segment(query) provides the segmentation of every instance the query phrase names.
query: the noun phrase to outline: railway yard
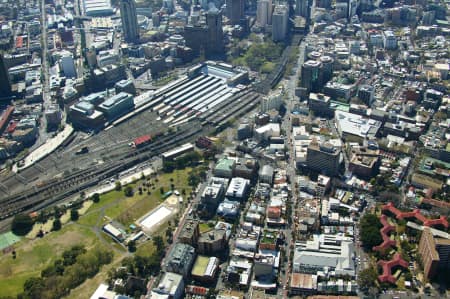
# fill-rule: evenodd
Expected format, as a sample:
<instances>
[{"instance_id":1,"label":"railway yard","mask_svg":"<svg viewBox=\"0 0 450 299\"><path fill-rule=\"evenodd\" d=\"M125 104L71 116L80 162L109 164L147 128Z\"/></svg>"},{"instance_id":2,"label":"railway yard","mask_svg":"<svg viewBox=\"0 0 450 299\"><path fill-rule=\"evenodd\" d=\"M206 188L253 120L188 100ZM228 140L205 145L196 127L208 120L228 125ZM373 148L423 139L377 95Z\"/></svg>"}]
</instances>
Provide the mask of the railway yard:
<instances>
[{"instance_id":1,"label":"railway yard","mask_svg":"<svg viewBox=\"0 0 450 299\"><path fill-rule=\"evenodd\" d=\"M222 128L229 121L255 108L259 102L260 96L245 85L230 86L227 81L231 75L216 74L198 73L193 76L181 78L152 93L151 97L140 96L143 101L129 116L122 119L96 134L80 132L76 132L70 137L56 150L41 160L17 173L11 172L0 178L0 203L2 207L0 214L0 229L7 227L9 217L20 211L34 211L60 202L69 196L78 193L101 182L106 179L113 178L119 173L186 142L191 142L200 136L210 134L216 129ZM145 134L156 136L150 143L138 148L131 147L130 143L136 138ZM88 153L83 153L83 149L87 149Z\"/></svg>"}]
</instances>

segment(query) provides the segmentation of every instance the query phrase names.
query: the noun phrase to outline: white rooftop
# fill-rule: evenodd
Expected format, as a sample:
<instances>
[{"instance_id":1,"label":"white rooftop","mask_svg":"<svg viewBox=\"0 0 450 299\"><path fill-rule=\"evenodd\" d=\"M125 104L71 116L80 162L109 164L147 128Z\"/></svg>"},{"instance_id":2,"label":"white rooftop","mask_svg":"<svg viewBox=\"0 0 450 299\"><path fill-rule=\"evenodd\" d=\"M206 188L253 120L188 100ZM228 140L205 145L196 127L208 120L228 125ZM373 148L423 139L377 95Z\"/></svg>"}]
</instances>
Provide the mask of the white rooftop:
<instances>
[{"instance_id":1,"label":"white rooftop","mask_svg":"<svg viewBox=\"0 0 450 299\"><path fill-rule=\"evenodd\" d=\"M335 119L338 130L341 135L346 134L355 135L364 138L370 139L374 138L381 126L381 122L375 120L364 118L362 116L351 113L336 110L335 113Z\"/></svg>"}]
</instances>

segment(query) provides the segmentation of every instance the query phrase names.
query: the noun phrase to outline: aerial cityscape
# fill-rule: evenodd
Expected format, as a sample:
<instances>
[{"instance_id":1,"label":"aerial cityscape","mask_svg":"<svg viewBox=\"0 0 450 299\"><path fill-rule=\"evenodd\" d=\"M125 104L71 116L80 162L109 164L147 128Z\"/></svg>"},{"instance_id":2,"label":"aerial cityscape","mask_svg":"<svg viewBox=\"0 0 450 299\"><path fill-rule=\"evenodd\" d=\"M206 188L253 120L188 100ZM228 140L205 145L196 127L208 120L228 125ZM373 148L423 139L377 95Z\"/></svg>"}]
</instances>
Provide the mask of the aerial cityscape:
<instances>
[{"instance_id":1,"label":"aerial cityscape","mask_svg":"<svg viewBox=\"0 0 450 299\"><path fill-rule=\"evenodd\" d=\"M263 299L450 298L450 123L450 0L95 0L5 0L0 2L0 299L57 299L61 298L122 299Z\"/></svg>"}]
</instances>

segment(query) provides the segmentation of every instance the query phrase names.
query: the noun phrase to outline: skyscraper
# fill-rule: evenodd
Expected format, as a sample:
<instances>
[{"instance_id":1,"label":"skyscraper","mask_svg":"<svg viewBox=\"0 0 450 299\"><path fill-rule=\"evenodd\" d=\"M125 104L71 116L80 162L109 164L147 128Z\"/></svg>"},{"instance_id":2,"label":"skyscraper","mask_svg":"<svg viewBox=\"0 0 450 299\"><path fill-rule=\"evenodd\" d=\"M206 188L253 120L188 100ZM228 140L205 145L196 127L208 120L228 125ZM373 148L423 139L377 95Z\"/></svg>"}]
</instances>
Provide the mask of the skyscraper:
<instances>
[{"instance_id":1,"label":"skyscraper","mask_svg":"<svg viewBox=\"0 0 450 299\"><path fill-rule=\"evenodd\" d=\"M216 9L210 9L206 14L207 35L206 52L207 55L214 54L219 54L223 52L223 40L222 17L222 12Z\"/></svg>"},{"instance_id":2,"label":"skyscraper","mask_svg":"<svg viewBox=\"0 0 450 299\"><path fill-rule=\"evenodd\" d=\"M1 53L0 56L0 99L2 98L9 97L11 94L11 85L9 77L8 70L5 64L4 57Z\"/></svg>"},{"instance_id":3,"label":"skyscraper","mask_svg":"<svg viewBox=\"0 0 450 299\"><path fill-rule=\"evenodd\" d=\"M226 4L227 16L230 20L233 25L240 24L240 22L244 17L244 0L226 0Z\"/></svg>"},{"instance_id":4,"label":"skyscraper","mask_svg":"<svg viewBox=\"0 0 450 299\"><path fill-rule=\"evenodd\" d=\"M307 18L309 17L309 0L296 0L295 11L296 15L301 16Z\"/></svg>"},{"instance_id":5,"label":"skyscraper","mask_svg":"<svg viewBox=\"0 0 450 299\"><path fill-rule=\"evenodd\" d=\"M307 148L307 154L306 161L308 168L325 174L331 176L337 175L339 170L339 164L340 154L339 150L329 143L327 142L320 144L314 138Z\"/></svg>"},{"instance_id":6,"label":"skyscraper","mask_svg":"<svg viewBox=\"0 0 450 299\"><path fill-rule=\"evenodd\" d=\"M262 27L264 27L267 25L271 24L272 12L272 1L270 0L259 0L257 3L257 20L258 24Z\"/></svg>"},{"instance_id":7,"label":"skyscraper","mask_svg":"<svg viewBox=\"0 0 450 299\"><path fill-rule=\"evenodd\" d=\"M287 6L283 5L277 5L274 10L272 18L272 40L276 42L285 40L288 30L288 10Z\"/></svg>"},{"instance_id":8,"label":"skyscraper","mask_svg":"<svg viewBox=\"0 0 450 299\"><path fill-rule=\"evenodd\" d=\"M321 73L320 71L322 66L321 62L314 60L308 60L302 65L301 74L301 87L306 88L310 93L310 91L317 92L322 88L322 84Z\"/></svg>"},{"instance_id":9,"label":"skyscraper","mask_svg":"<svg viewBox=\"0 0 450 299\"><path fill-rule=\"evenodd\" d=\"M139 29L137 21L136 9L135 0L120 0L120 11L123 31L124 37L126 42L136 42L139 38Z\"/></svg>"}]
</instances>

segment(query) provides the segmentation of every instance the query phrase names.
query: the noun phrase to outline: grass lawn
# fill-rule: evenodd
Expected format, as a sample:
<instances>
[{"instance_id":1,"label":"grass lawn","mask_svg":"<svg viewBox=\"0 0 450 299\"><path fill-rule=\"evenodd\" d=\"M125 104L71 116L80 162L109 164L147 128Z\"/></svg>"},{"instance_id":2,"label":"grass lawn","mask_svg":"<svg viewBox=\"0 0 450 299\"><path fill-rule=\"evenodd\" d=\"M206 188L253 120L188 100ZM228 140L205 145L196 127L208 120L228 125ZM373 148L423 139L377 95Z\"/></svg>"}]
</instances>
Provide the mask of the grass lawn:
<instances>
[{"instance_id":1,"label":"grass lawn","mask_svg":"<svg viewBox=\"0 0 450 299\"><path fill-rule=\"evenodd\" d=\"M204 273L205 269L206 269L209 262L209 258L205 256L197 256L195 263L193 267L192 273L193 275L202 276Z\"/></svg>"},{"instance_id":2,"label":"grass lawn","mask_svg":"<svg viewBox=\"0 0 450 299\"><path fill-rule=\"evenodd\" d=\"M65 250L74 245L82 243L88 248L100 245L99 241L90 229L69 224L65 226L59 231L50 234L41 239L31 240L27 242L22 242L16 245L17 258L13 260L10 254L0 256L0 288L4 294L7 294L12 296L16 295L22 291L23 284L27 278L34 276L38 276L43 269L54 261Z\"/></svg>"},{"instance_id":3,"label":"grass lawn","mask_svg":"<svg viewBox=\"0 0 450 299\"><path fill-rule=\"evenodd\" d=\"M171 183L181 194L183 189L187 195L193 190L188 184L188 174L191 168L187 168L182 170L176 170L171 173L164 173L157 176L157 178L150 178L143 180L140 179L129 185L134 189L134 195L131 197L125 197L123 190L119 191L113 191L100 195L100 202L91 206L87 211L85 216L80 218L79 222L87 225L94 226L101 213L99 211L104 209L104 215L112 219L117 220L127 227L139 218L161 203L163 201L160 191L161 186L165 192L171 190ZM150 195L145 191L140 195L138 191L139 187L150 190ZM146 183L152 183L152 187L145 186ZM107 221L105 218L102 223Z\"/></svg>"},{"instance_id":4,"label":"grass lawn","mask_svg":"<svg viewBox=\"0 0 450 299\"><path fill-rule=\"evenodd\" d=\"M213 229L213 227L211 227L206 223L200 223L199 225L199 229L200 233L202 233L207 232Z\"/></svg>"},{"instance_id":5,"label":"grass lawn","mask_svg":"<svg viewBox=\"0 0 450 299\"><path fill-rule=\"evenodd\" d=\"M154 245L152 240L148 240L143 244L139 246L138 247L136 251L136 255L147 257L152 255L156 249L156 248Z\"/></svg>"},{"instance_id":6,"label":"grass lawn","mask_svg":"<svg viewBox=\"0 0 450 299\"><path fill-rule=\"evenodd\" d=\"M136 190L133 197L126 197L123 191L113 191L100 195L100 203L95 203L84 208L86 214L81 216L77 224L71 223L65 224L60 231L52 232L41 239L28 240L23 239L14 245L18 256L14 261L11 254L0 255L0 293L14 296L21 292L26 278L39 276L43 269L60 257L63 251L77 244L83 244L88 248L96 246L105 246L120 250L115 252L113 263L102 268L96 276L88 280L71 293L68 298L88 298L95 290L100 282L104 281L110 268L124 257L126 250L105 236L109 245L99 240L93 230L97 224L100 228L107 220L106 216L119 220L127 226L159 204L162 200L159 188L163 187L165 192L171 189L171 183L181 193L184 188L186 194L191 193L191 188L188 184L188 172L192 169L188 168L183 170L176 170L171 173L158 175L157 179L139 180L130 185ZM138 247L137 254L145 256L151 254L155 249L151 240ZM143 186L144 182L154 183L154 189L150 186L151 196L144 191L142 195L138 195L138 187ZM165 233L166 226L161 230L161 234Z\"/></svg>"},{"instance_id":7,"label":"grass lawn","mask_svg":"<svg viewBox=\"0 0 450 299\"><path fill-rule=\"evenodd\" d=\"M89 226L95 226L99 218L100 216L101 218L101 213L100 209L99 209L87 213L87 214L79 218L78 223Z\"/></svg>"}]
</instances>

